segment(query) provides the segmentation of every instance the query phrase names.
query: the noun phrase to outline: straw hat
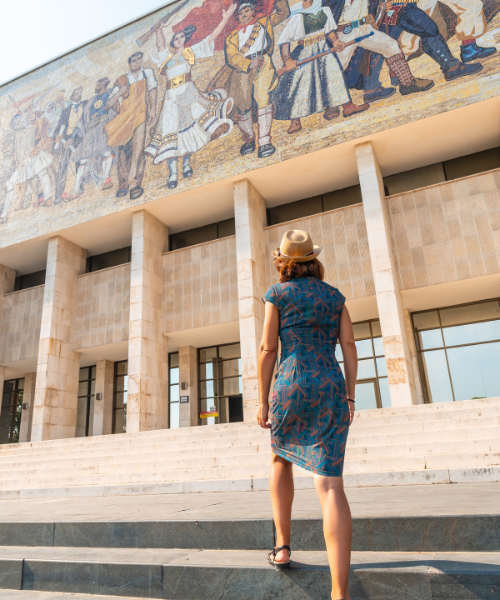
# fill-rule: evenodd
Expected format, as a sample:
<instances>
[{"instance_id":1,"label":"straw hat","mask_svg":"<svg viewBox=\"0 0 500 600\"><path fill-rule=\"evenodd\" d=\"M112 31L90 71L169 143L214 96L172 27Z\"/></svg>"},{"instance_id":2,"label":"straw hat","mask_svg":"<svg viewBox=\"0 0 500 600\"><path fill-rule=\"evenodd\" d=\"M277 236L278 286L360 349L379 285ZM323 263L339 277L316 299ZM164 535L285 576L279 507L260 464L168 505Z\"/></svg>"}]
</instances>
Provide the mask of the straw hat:
<instances>
[{"instance_id":1,"label":"straw hat","mask_svg":"<svg viewBox=\"0 0 500 600\"><path fill-rule=\"evenodd\" d=\"M320 254L321 250L319 246L314 245L310 236L306 231L300 230L288 230L283 236L281 243L280 248L272 253L274 257L281 261L307 262L313 260Z\"/></svg>"}]
</instances>

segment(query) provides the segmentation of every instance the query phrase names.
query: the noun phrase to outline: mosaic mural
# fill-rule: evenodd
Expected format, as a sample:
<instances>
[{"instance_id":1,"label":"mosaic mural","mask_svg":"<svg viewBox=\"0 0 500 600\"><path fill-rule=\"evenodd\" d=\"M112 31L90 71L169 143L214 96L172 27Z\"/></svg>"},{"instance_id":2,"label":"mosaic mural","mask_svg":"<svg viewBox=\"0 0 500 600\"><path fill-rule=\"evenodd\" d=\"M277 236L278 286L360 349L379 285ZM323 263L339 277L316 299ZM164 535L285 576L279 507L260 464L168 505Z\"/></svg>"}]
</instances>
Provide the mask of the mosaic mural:
<instances>
[{"instance_id":1,"label":"mosaic mural","mask_svg":"<svg viewBox=\"0 0 500 600\"><path fill-rule=\"evenodd\" d=\"M241 0L182 0L57 60L0 89L0 246L4 246L182 191L384 129L499 95L500 0Z\"/></svg>"}]
</instances>

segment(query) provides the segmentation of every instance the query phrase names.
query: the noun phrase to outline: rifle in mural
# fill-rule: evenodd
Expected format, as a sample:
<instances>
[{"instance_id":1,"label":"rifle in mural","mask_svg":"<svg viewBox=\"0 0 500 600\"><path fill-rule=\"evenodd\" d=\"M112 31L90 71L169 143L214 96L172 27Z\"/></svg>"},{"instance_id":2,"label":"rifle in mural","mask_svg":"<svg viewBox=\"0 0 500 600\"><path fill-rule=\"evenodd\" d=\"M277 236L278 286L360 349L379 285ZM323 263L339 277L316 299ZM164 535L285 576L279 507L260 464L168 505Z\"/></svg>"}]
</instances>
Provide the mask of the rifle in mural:
<instances>
[{"instance_id":1,"label":"rifle in mural","mask_svg":"<svg viewBox=\"0 0 500 600\"><path fill-rule=\"evenodd\" d=\"M141 47L151 38L157 29L167 24L169 20L185 6L190 0L184 0L175 8L162 18L150 28L150 30L145 33L136 40L137 46Z\"/></svg>"},{"instance_id":2,"label":"rifle in mural","mask_svg":"<svg viewBox=\"0 0 500 600\"><path fill-rule=\"evenodd\" d=\"M331 49L323 52L313 55L301 61L297 61L295 69L299 69L309 63L319 58L327 55L331 53ZM375 34L371 31L370 33L359 37L345 43L345 47L355 44ZM287 71L286 67L282 67L276 71L279 78Z\"/></svg>"}]
</instances>

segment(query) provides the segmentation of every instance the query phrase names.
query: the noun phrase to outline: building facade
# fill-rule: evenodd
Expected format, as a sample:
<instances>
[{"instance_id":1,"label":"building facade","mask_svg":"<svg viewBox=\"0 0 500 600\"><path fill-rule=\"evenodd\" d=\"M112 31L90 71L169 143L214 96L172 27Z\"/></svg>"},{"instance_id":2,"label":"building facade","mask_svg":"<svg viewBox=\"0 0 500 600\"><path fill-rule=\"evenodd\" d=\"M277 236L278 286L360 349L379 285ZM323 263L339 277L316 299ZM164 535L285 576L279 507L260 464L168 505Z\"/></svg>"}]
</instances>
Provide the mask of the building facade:
<instances>
[{"instance_id":1,"label":"building facade","mask_svg":"<svg viewBox=\"0 0 500 600\"><path fill-rule=\"evenodd\" d=\"M359 25L360 35L381 41L377 48L357 42L350 58L350 30L359 26L343 3L286 2L246 3L252 16L245 22L245 6L207 0L199 7L190 2L174 3L0 88L0 386L3 390L0 417L0 444L256 421L258 401L257 355L264 316L263 294L278 279L271 255L287 229L305 229L321 247L326 280L345 295L354 326L359 358L357 410L500 397L500 114L499 3L480 1L459 18L446 3L406 3L383 17L377 32L370 24ZM408 6L434 35L417 39L402 27ZM359 16L368 16L368 7L359 2Z\"/></svg>"}]
</instances>

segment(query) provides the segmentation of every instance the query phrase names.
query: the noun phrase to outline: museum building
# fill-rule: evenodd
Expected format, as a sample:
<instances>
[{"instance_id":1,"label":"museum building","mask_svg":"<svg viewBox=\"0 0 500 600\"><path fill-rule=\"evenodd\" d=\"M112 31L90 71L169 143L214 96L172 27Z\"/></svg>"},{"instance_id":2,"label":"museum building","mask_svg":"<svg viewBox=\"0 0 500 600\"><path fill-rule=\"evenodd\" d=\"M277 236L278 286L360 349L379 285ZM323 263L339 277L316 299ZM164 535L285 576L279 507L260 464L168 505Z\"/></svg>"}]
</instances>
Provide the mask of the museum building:
<instances>
[{"instance_id":1,"label":"museum building","mask_svg":"<svg viewBox=\"0 0 500 600\"><path fill-rule=\"evenodd\" d=\"M391 123L380 126L366 113L350 123L343 138L339 122L329 144L315 145L313 131L301 133L300 146L293 152L285 144L271 159L233 157L230 168L216 163L220 153L193 160L195 177L181 179L175 191L167 188L168 172L161 168L144 183L145 193L139 200L113 208L115 192L96 209L99 199L88 197L88 212L58 219L56 206L37 207L34 219L14 231L8 222L0 226L0 386L3 390L0 417L0 457L24 456L26 473L0 474L0 493L17 488L229 479L265 478L266 461L250 461L244 449L257 443L268 461L267 434L254 426L257 407L257 357L264 315L263 294L278 279L271 255L287 229L305 229L320 247L326 281L344 293L353 322L359 360L353 445L368 447L371 426L383 437L385 425L411 422L428 437L413 443L454 442L448 463L382 462L386 457L374 454L374 464L357 468L354 449L352 472L418 471L489 466L489 477L499 479L500 402L500 97L496 96L457 102L443 92L434 102L449 103L444 110L425 112L422 94L391 117ZM176 477L151 467L151 477L127 474L115 479L103 469L86 474L75 465L52 472L40 456L45 452L69 462L78 449L88 465L116 440L120 452L149 440L162 444L184 470ZM420 427L422 411L447 420L470 419L470 428L485 427L484 444L473 447L468 425ZM220 462L215 447L227 435L229 449L237 445L231 464ZM198 466L189 476L187 460L197 455L206 461L206 476ZM28 470L29 460L40 460L37 476ZM401 436L407 431L390 426L389 433ZM40 212L52 222L36 224ZM77 211L69 201L62 208ZM416 118L402 118L416 110Z\"/></svg>"}]
</instances>

